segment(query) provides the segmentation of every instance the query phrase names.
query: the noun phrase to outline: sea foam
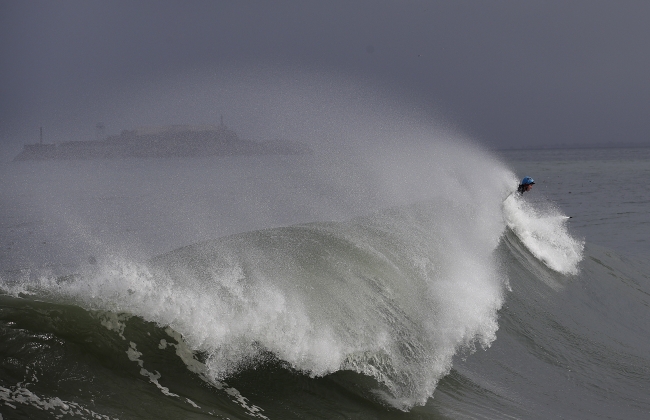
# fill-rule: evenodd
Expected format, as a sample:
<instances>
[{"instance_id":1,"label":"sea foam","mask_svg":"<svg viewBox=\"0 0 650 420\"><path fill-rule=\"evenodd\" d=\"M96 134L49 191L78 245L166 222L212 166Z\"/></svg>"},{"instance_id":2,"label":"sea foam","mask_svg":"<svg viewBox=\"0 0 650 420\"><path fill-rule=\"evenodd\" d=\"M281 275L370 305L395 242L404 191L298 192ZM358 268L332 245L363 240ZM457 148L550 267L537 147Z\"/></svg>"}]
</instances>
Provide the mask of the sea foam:
<instances>
[{"instance_id":1,"label":"sea foam","mask_svg":"<svg viewBox=\"0 0 650 420\"><path fill-rule=\"evenodd\" d=\"M560 273L574 275L579 272L579 264L582 259L585 242L575 238L570 233L567 226L569 218L555 208L540 209L513 193L503 203L504 218L508 226L517 236L534 256L543 262L550 268Z\"/></svg>"}]
</instances>

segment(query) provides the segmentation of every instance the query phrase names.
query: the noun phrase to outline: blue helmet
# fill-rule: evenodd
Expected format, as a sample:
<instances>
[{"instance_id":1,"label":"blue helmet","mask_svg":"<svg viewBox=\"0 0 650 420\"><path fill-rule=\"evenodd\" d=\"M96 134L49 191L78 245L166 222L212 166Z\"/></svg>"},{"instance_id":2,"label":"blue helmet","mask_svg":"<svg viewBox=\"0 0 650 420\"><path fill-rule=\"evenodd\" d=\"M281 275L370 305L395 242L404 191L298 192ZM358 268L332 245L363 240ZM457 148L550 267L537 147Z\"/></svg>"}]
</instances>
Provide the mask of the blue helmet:
<instances>
[{"instance_id":1,"label":"blue helmet","mask_svg":"<svg viewBox=\"0 0 650 420\"><path fill-rule=\"evenodd\" d=\"M527 176L523 178L521 182L521 185L528 185L535 184L534 180L531 177Z\"/></svg>"}]
</instances>

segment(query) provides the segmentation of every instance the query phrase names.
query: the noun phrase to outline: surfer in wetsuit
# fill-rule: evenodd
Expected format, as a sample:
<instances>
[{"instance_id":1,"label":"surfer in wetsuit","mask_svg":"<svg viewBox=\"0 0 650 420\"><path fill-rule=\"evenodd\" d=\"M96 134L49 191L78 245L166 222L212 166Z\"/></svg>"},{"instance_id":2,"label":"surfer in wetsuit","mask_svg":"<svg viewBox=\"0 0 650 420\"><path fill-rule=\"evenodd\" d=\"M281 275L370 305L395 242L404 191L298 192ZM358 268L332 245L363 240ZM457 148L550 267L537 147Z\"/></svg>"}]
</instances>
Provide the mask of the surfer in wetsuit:
<instances>
[{"instance_id":1,"label":"surfer in wetsuit","mask_svg":"<svg viewBox=\"0 0 650 420\"><path fill-rule=\"evenodd\" d=\"M535 184L534 180L531 177L527 176L522 179L522 180L519 186L518 187L517 192L518 194L523 195L524 192L529 191L531 190L533 185Z\"/></svg>"}]
</instances>

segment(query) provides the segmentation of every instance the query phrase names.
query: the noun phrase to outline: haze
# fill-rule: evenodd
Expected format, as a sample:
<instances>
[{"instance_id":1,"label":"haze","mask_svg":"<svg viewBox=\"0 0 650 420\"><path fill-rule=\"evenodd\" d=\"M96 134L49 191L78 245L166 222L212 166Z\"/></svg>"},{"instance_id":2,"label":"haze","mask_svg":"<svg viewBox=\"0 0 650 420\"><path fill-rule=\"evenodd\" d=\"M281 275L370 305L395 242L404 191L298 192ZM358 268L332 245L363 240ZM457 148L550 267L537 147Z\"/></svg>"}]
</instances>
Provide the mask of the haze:
<instances>
[{"instance_id":1,"label":"haze","mask_svg":"<svg viewBox=\"0 0 650 420\"><path fill-rule=\"evenodd\" d=\"M440 121L490 148L534 148L551 146L650 145L650 78L646 75L650 64L650 3L645 1L325 1L190 1L1 1L0 6L0 131L3 154L11 159L24 143L38 142L39 126L44 126L46 142L94 139L96 122L104 122L108 134L143 125L182 123L197 124L216 123L223 114L227 123L246 137L260 139L289 135L306 103L317 117L321 106L334 111L338 104L327 100L332 92L355 90L351 98L370 95L376 104L399 103L402 115L411 112L422 120Z\"/></svg>"}]
</instances>

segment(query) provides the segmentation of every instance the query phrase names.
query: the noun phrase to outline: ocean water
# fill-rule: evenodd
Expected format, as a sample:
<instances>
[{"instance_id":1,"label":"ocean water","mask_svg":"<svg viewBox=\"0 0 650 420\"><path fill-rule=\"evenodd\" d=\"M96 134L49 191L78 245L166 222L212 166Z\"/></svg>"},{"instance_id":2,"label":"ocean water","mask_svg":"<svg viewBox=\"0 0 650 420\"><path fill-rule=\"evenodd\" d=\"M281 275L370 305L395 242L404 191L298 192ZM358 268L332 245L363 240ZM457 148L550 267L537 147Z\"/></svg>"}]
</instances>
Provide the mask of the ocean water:
<instances>
[{"instance_id":1,"label":"ocean water","mask_svg":"<svg viewBox=\"0 0 650 420\"><path fill-rule=\"evenodd\" d=\"M650 149L514 151L489 152L466 143L436 142L397 150L367 150L359 155L323 153L314 156L2 163L0 167L0 409L1 419L85 418L90 419L550 419L650 419L650 226L649 197L639 180L650 179ZM524 174L536 178L534 189L522 197L511 194Z\"/></svg>"}]
</instances>

